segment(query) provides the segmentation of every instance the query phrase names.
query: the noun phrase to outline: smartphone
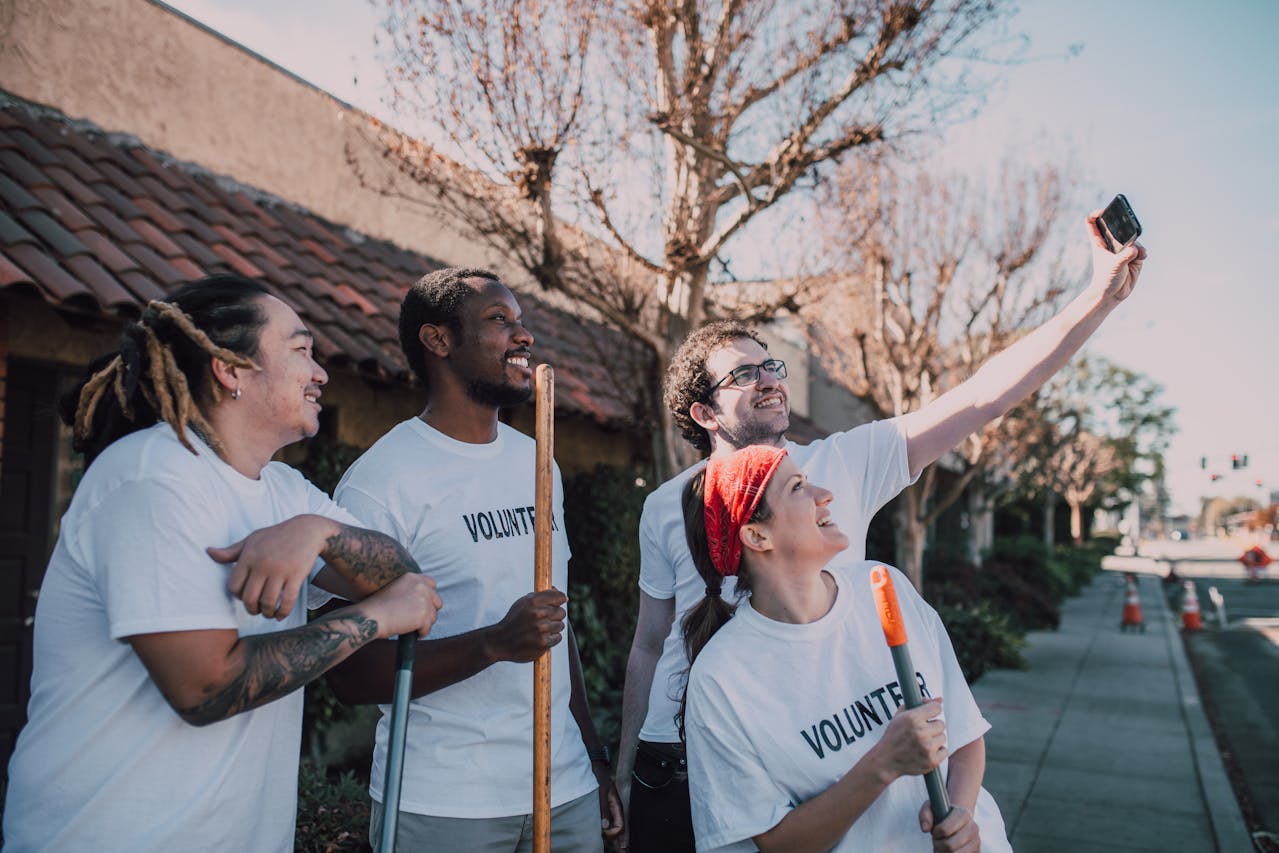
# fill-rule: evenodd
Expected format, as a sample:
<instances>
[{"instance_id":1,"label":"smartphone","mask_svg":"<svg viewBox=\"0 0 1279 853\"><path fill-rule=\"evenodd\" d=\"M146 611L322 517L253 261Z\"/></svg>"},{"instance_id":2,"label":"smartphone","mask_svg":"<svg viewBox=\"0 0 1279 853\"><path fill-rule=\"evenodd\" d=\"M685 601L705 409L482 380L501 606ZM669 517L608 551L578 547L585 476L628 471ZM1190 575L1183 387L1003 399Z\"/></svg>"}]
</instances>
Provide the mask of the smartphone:
<instances>
[{"instance_id":1,"label":"smartphone","mask_svg":"<svg viewBox=\"0 0 1279 853\"><path fill-rule=\"evenodd\" d=\"M1100 234L1108 250L1113 253L1118 253L1133 243L1142 233L1141 226L1124 194L1117 194L1103 212L1098 222Z\"/></svg>"}]
</instances>

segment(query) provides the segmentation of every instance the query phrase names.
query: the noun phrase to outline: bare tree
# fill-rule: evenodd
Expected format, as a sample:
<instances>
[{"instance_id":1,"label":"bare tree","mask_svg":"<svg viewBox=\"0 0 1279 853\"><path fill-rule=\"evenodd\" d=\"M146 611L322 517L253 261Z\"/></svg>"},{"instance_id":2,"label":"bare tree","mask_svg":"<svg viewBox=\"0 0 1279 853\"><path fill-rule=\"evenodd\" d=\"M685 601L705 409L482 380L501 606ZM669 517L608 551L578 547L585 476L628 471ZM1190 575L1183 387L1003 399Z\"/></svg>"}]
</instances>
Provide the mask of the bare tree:
<instances>
[{"instance_id":1,"label":"bare tree","mask_svg":"<svg viewBox=\"0 0 1279 853\"><path fill-rule=\"evenodd\" d=\"M871 402L884 418L914 412L972 375L984 362L1046 318L1065 292L1060 257L1052 255L1053 233L1061 223L1065 188L1055 169L1005 167L991 194L964 177L937 176L922 168L907 176L883 163L876 166L842 169L832 192L861 199L860 217L835 233L838 241L847 233L861 235L846 247L848 266L856 271L810 315L818 351L845 385ZM940 464L958 472L948 479L933 464L899 497L894 521L898 565L918 586L922 580L922 558L928 527L969 488L983 485L982 473L1009 465L1007 453L1017 434L1008 418L1000 418L967 440ZM835 209L848 208L833 198Z\"/></svg>"},{"instance_id":2,"label":"bare tree","mask_svg":"<svg viewBox=\"0 0 1279 853\"><path fill-rule=\"evenodd\" d=\"M789 195L809 189L825 166L851 153L930 129L973 102L969 60L998 49L996 24L1006 10L1006 0L638 0L626 3L579 0L384 0L397 115L433 138L423 144L376 125L376 139L416 184L427 187L426 200L520 267L544 290L558 292L643 343L653 356L657 376L689 329L728 311L719 301L711 273L752 250L741 237ZM667 413L656 404L658 467L668 472L681 462ZM780 306L795 306L802 292L785 286L746 319L767 319Z\"/></svg>"}]
</instances>

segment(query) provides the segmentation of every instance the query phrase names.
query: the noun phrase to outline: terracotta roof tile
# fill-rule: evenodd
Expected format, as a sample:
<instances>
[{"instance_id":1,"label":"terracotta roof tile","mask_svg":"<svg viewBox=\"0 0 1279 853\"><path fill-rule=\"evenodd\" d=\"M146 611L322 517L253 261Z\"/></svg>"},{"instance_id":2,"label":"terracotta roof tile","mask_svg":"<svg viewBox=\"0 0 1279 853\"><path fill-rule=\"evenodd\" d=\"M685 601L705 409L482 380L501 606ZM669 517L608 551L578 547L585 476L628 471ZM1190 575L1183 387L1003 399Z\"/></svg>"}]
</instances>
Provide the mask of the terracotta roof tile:
<instances>
[{"instance_id":1,"label":"terracotta roof tile","mask_svg":"<svg viewBox=\"0 0 1279 853\"><path fill-rule=\"evenodd\" d=\"M185 196L171 188L171 186L151 175L144 175L138 179L138 183L145 191L133 197L137 199L149 197L173 212L179 212L190 208L191 204L189 196Z\"/></svg>"},{"instance_id":2,"label":"terracotta roof tile","mask_svg":"<svg viewBox=\"0 0 1279 853\"><path fill-rule=\"evenodd\" d=\"M187 181L180 171L167 162L162 162L155 157L152 152L141 146L130 148L129 154L144 167L150 174L158 176L168 187L174 190L181 190L186 186Z\"/></svg>"},{"instance_id":3,"label":"terracotta roof tile","mask_svg":"<svg viewBox=\"0 0 1279 853\"><path fill-rule=\"evenodd\" d=\"M208 269L219 268L226 265L226 260L208 248L208 244L200 241L188 233L171 233L172 239L198 264Z\"/></svg>"},{"instance_id":4,"label":"terracotta roof tile","mask_svg":"<svg viewBox=\"0 0 1279 853\"><path fill-rule=\"evenodd\" d=\"M91 249L99 261L118 275L124 272L138 269L139 265L136 261L124 253L118 245L106 235L99 231L91 229L85 229L76 233L79 239Z\"/></svg>"},{"instance_id":5,"label":"terracotta roof tile","mask_svg":"<svg viewBox=\"0 0 1279 853\"><path fill-rule=\"evenodd\" d=\"M92 205L85 208L85 212L103 228L112 239L122 244L141 243L141 236L122 220L106 205Z\"/></svg>"},{"instance_id":6,"label":"terracotta roof tile","mask_svg":"<svg viewBox=\"0 0 1279 853\"><path fill-rule=\"evenodd\" d=\"M0 287L33 287L51 303L132 317L174 283L229 269L260 280L297 310L314 333L319 358L348 365L382 381L412 381L398 346L397 322L400 301L411 282L442 265L434 259L361 234L191 164L182 164L123 135L107 135L42 107L30 106L0 91ZM609 424L632 424L635 405L620 394L606 367L639 347L624 337L548 307L531 294L518 294L537 339L536 354L558 367L562 408Z\"/></svg>"},{"instance_id":7,"label":"terracotta roof tile","mask_svg":"<svg viewBox=\"0 0 1279 853\"><path fill-rule=\"evenodd\" d=\"M83 205L88 204L101 203L105 201L63 165L47 165L43 171L71 198Z\"/></svg>"},{"instance_id":8,"label":"terracotta roof tile","mask_svg":"<svg viewBox=\"0 0 1279 853\"><path fill-rule=\"evenodd\" d=\"M7 175L0 173L0 202L10 211L20 211L34 209L38 209L41 205L38 199Z\"/></svg>"},{"instance_id":9,"label":"terracotta roof tile","mask_svg":"<svg viewBox=\"0 0 1279 853\"><path fill-rule=\"evenodd\" d=\"M13 149L0 149L0 174L5 174L9 176L19 184L29 189L50 185L50 179L38 169L30 163L26 156Z\"/></svg>"},{"instance_id":10,"label":"terracotta roof tile","mask_svg":"<svg viewBox=\"0 0 1279 853\"><path fill-rule=\"evenodd\" d=\"M116 162L107 161L98 164L98 168L105 180L108 190L118 192L128 199L140 198L148 194L141 184L130 175L125 172Z\"/></svg>"},{"instance_id":11,"label":"terracotta roof tile","mask_svg":"<svg viewBox=\"0 0 1279 853\"><path fill-rule=\"evenodd\" d=\"M63 257L87 253L87 247L53 219L43 210L32 210L19 213L19 219L26 228L38 237L58 255Z\"/></svg>"},{"instance_id":12,"label":"terracotta roof tile","mask_svg":"<svg viewBox=\"0 0 1279 853\"><path fill-rule=\"evenodd\" d=\"M5 247L5 251L9 258L21 267L39 287L59 301L65 300L80 296L92 296L92 291L87 286L65 271L45 252L32 243L23 243Z\"/></svg>"},{"instance_id":13,"label":"terracotta roof tile","mask_svg":"<svg viewBox=\"0 0 1279 853\"><path fill-rule=\"evenodd\" d=\"M113 275L104 269L88 254L69 258L64 262L67 270L92 290L99 303L105 306L112 306L136 302L135 297L119 283Z\"/></svg>"},{"instance_id":14,"label":"terracotta roof tile","mask_svg":"<svg viewBox=\"0 0 1279 853\"><path fill-rule=\"evenodd\" d=\"M262 271L228 245L223 243L212 246L212 251L218 255L234 270L242 275L254 278L260 278L264 275Z\"/></svg>"},{"instance_id":15,"label":"terracotta roof tile","mask_svg":"<svg viewBox=\"0 0 1279 853\"><path fill-rule=\"evenodd\" d=\"M130 220L142 217L144 213L132 200L109 183L103 181L93 185L94 189L101 195L114 213L122 220Z\"/></svg>"},{"instance_id":16,"label":"terracotta roof tile","mask_svg":"<svg viewBox=\"0 0 1279 853\"><path fill-rule=\"evenodd\" d=\"M10 286L15 284L24 283L33 283L31 277L23 270L7 258L3 252L0 252L0 287Z\"/></svg>"},{"instance_id":17,"label":"terracotta roof tile","mask_svg":"<svg viewBox=\"0 0 1279 853\"><path fill-rule=\"evenodd\" d=\"M46 210L62 225L73 232L93 226L92 221L65 195L58 189L54 187L41 187L34 190L34 194L38 197L45 206Z\"/></svg>"},{"instance_id":18,"label":"terracotta roof tile","mask_svg":"<svg viewBox=\"0 0 1279 853\"><path fill-rule=\"evenodd\" d=\"M137 204L155 224L165 231L172 233L183 230L184 226L182 221L168 209L162 207L151 198L143 197L135 200Z\"/></svg>"},{"instance_id":19,"label":"terracotta roof tile","mask_svg":"<svg viewBox=\"0 0 1279 853\"><path fill-rule=\"evenodd\" d=\"M129 246L130 255L138 260L142 268L154 278L161 282L167 289L186 280L184 276L179 272L166 260L152 250L149 246L141 245Z\"/></svg>"},{"instance_id":20,"label":"terracotta roof tile","mask_svg":"<svg viewBox=\"0 0 1279 853\"><path fill-rule=\"evenodd\" d=\"M307 238L303 238L300 243L305 246L325 264L334 265L339 263L337 257L332 254L314 240Z\"/></svg>"},{"instance_id":21,"label":"terracotta roof tile","mask_svg":"<svg viewBox=\"0 0 1279 853\"><path fill-rule=\"evenodd\" d=\"M137 269L122 273L118 276L121 281L139 300L139 312L150 300L163 298L166 290L143 272Z\"/></svg>"},{"instance_id":22,"label":"terracotta roof tile","mask_svg":"<svg viewBox=\"0 0 1279 853\"><path fill-rule=\"evenodd\" d=\"M0 210L0 247L22 242L36 242L35 236L25 229L19 222Z\"/></svg>"},{"instance_id":23,"label":"terracotta roof tile","mask_svg":"<svg viewBox=\"0 0 1279 853\"><path fill-rule=\"evenodd\" d=\"M138 233L149 246L166 258L178 257L183 254L183 250L171 239L148 221L144 219L136 219L128 222Z\"/></svg>"},{"instance_id":24,"label":"terracotta roof tile","mask_svg":"<svg viewBox=\"0 0 1279 853\"><path fill-rule=\"evenodd\" d=\"M212 270L203 269L187 257L170 258L170 263L188 280L204 277L212 272Z\"/></svg>"}]
</instances>

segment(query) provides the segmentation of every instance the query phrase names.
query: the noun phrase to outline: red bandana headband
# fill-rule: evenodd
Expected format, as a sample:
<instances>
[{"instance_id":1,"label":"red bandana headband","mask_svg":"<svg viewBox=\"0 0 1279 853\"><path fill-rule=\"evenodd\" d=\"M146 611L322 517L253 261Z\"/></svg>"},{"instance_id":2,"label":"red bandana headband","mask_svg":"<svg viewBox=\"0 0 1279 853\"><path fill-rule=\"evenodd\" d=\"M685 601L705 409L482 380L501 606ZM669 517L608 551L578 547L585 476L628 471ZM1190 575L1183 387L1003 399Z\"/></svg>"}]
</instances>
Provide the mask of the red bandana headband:
<instances>
[{"instance_id":1,"label":"red bandana headband","mask_svg":"<svg viewBox=\"0 0 1279 853\"><path fill-rule=\"evenodd\" d=\"M741 449L729 456L709 459L704 476L704 516L710 560L721 576L736 576L740 565L742 547L739 532L757 508L772 475L787 451L775 447L758 445Z\"/></svg>"}]
</instances>

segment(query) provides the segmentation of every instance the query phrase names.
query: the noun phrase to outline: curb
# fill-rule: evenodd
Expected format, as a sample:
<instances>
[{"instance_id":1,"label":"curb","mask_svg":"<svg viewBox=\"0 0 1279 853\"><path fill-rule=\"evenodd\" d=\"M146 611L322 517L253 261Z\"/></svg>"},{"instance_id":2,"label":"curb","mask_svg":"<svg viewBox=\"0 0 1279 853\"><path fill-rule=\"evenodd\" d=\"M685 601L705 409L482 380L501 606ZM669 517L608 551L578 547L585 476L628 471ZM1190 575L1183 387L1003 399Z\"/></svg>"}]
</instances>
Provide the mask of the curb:
<instances>
[{"instance_id":1,"label":"curb","mask_svg":"<svg viewBox=\"0 0 1279 853\"><path fill-rule=\"evenodd\" d=\"M1156 589L1157 611L1163 624L1168 652L1175 680L1201 792L1219 853L1254 850L1254 846L1247 829L1213 734L1200 700L1197 687L1190 669L1183 642L1164 593L1156 579L1140 578L1138 582L1155 583Z\"/></svg>"}]
</instances>

